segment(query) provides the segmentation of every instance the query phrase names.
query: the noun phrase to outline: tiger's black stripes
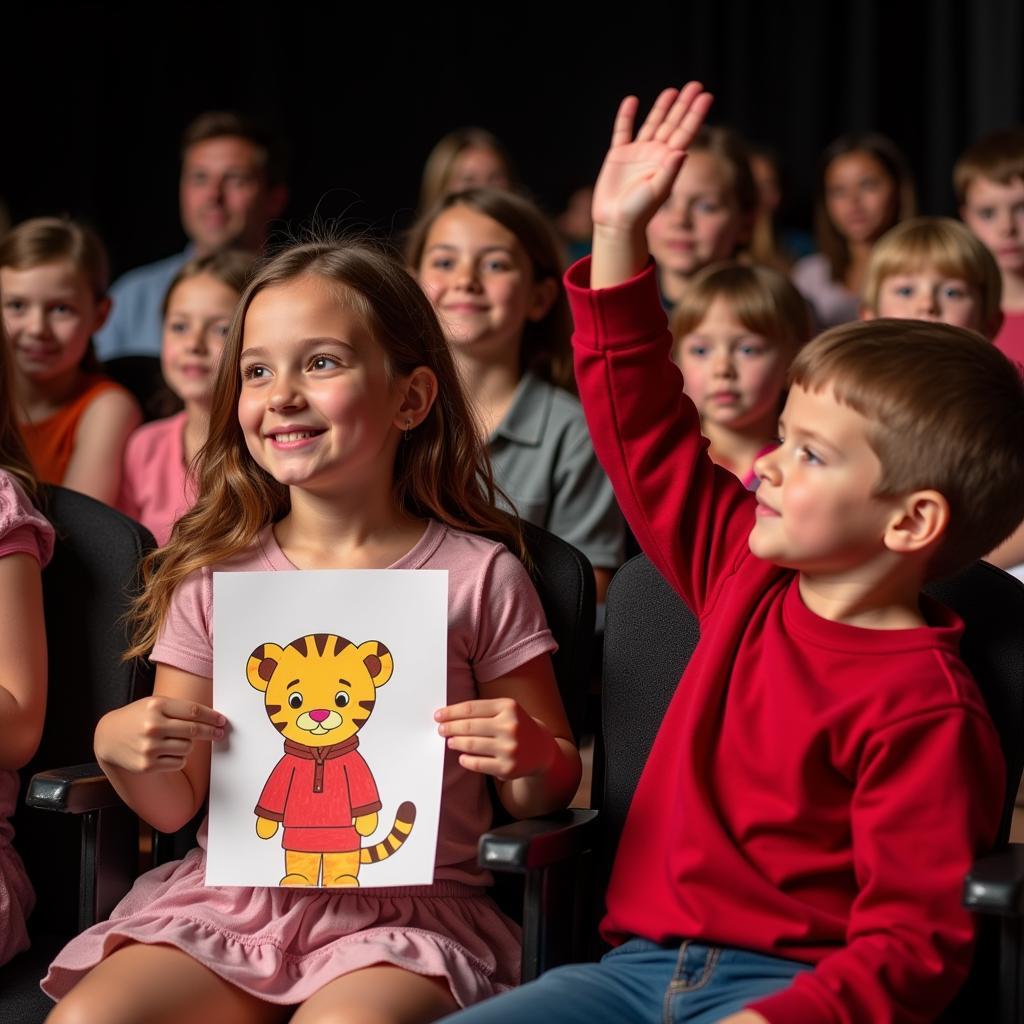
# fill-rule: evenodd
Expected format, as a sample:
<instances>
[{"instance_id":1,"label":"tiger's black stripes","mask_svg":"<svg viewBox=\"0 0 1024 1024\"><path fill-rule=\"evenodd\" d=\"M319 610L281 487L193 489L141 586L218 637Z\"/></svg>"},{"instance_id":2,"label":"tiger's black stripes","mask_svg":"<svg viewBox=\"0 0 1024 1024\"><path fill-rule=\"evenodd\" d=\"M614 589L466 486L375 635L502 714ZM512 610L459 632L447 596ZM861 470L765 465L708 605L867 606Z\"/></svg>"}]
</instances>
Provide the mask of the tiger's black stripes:
<instances>
[{"instance_id":1,"label":"tiger's black stripes","mask_svg":"<svg viewBox=\"0 0 1024 1024\"><path fill-rule=\"evenodd\" d=\"M394 854L404 843L411 833L416 817L416 808L410 801L405 801L398 808L393 828L385 839L372 846L363 848L360 854L360 864L376 863Z\"/></svg>"}]
</instances>

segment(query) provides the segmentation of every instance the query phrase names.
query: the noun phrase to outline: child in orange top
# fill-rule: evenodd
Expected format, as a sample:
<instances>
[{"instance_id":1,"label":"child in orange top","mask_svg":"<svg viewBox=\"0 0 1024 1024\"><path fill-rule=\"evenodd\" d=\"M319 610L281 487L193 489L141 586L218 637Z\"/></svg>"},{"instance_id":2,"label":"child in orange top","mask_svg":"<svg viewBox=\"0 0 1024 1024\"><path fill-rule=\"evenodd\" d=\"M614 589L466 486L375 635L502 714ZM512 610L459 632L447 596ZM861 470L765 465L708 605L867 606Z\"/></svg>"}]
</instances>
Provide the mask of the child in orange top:
<instances>
[{"instance_id":1,"label":"child in orange top","mask_svg":"<svg viewBox=\"0 0 1024 1024\"><path fill-rule=\"evenodd\" d=\"M54 218L37 218L18 225L0 243L0 291L3 297L3 316L14 368L14 394L20 430L37 476L44 482L61 484L112 505L119 490L123 450L129 435L142 419L132 395L98 372L90 343L92 334L104 323L109 312L107 259L101 242L93 232L71 221Z\"/></svg>"},{"instance_id":2,"label":"child in orange top","mask_svg":"<svg viewBox=\"0 0 1024 1024\"><path fill-rule=\"evenodd\" d=\"M700 411L702 433L710 440L710 457L740 478L749 489L756 489L757 479L752 467L757 457L775 445L778 416L784 399L786 376L791 360L810 337L810 315L805 301L782 273L767 267L727 263L710 267L696 275L673 315L671 326L674 339L673 359L683 372L686 392Z\"/></svg>"}]
</instances>

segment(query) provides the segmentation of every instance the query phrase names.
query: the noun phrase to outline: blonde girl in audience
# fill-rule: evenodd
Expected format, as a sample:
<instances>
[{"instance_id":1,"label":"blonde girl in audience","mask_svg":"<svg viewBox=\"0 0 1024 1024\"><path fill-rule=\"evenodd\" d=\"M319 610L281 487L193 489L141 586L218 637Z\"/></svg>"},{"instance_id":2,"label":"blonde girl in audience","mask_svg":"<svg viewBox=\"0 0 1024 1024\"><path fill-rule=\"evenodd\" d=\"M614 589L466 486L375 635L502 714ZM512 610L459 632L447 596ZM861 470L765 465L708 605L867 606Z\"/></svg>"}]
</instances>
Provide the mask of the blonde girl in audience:
<instances>
[{"instance_id":1,"label":"blonde girl in audience","mask_svg":"<svg viewBox=\"0 0 1024 1024\"><path fill-rule=\"evenodd\" d=\"M74 222L55 218L38 218L21 223L0 240L0 290L3 296L3 317L13 364L14 384L13 398L20 430L37 477L44 482L60 484L113 505L119 490L123 452L128 437L142 419L136 402L128 392L98 372L90 341L109 313L107 258L100 239L90 230Z\"/></svg>"},{"instance_id":2,"label":"blonde girl in audience","mask_svg":"<svg viewBox=\"0 0 1024 1024\"><path fill-rule=\"evenodd\" d=\"M477 189L447 196L415 225L408 241L407 258L439 316L467 392L475 403L498 485L522 517L568 540L586 555L595 569L599 601L622 557L624 527L610 485L594 455L581 406L575 397L569 343L571 327L561 276L561 254L556 235L541 211L527 199L497 190Z\"/></svg>"},{"instance_id":3,"label":"blonde girl in audience","mask_svg":"<svg viewBox=\"0 0 1024 1024\"><path fill-rule=\"evenodd\" d=\"M647 243L658 270L658 278L664 306L671 309L679 302L693 276L705 266L736 257L749 243L760 204L760 196L751 169L749 154L744 143L736 133L724 127L703 127L693 143L687 159L676 177L671 193L647 226Z\"/></svg>"},{"instance_id":4,"label":"blonde girl in audience","mask_svg":"<svg viewBox=\"0 0 1024 1024\"><path fill-rule=\"evenodd\" d=\"M775 445L788 368L800 348L810 339L811 327L807 304L782 273L767 267L726 263L706 268L695 277L674 312L671 325L675 343L673 358L683 371L684 389L700 412L702 432L711 441L709 454L714 462L730 470L752 489L758 484L753 461Z\"/></svg>"},{"instance_id":5,"label":"blonde girl in audience","mask_svg":"<svg viewBox=\"0 0 1024 1024\"><path fill-rule=\"evenodd\" d=\"M487 876L476 865L476 840L490 822L487 775L510 814L523 817L565 806L578 784L579 760L555 685L549 654L555 646L525 568L494 536L520 549L516 520L495 509L489 469L436 316L416 282L394 261L365 246L315 242L287 248L258 271L240 299L226 342L214 395L209 439L199 458L197 503L175 525L170 543L147 559L134 656L150 649L157 668L155 695L105 715L96 730L96 756L121 796L161 831L180 828L202 807L209 788L210 741L221 738L228 723L212 707L212 571L360 568L447 569L449 574L448 701L434 716L448 745L434 885L396 889L323 888L221 888L204 886L205 838L185 859L145 874L109 919L73 940L53 964L43 988L59 1002L50 1021L286 1021L307 1024L345 1019L424 1022L516 983L517 931L486 896Z\"/></svg>"},{"instance_id":6,"label":"blonde girl in audience","mask_svg":"<svg viewBox=\"0 0 1024 1024\"><path fill-rule=\"evenodd\" d=\"M823 329L858 318L868 262L874 243L894 225L915 213L915 192L908 165L900 150L887 137L874 133L845 135L828 146L821 159L815 210L815 234L819 252L797 261L792 272L793 282L812 305L818 327Z\"/></svg>"},{"instance_id":7,"label":"blonde girl in audience","mask_svg":"<svg viewBox=\"0 0 1024 1024\"><path fill-rule=\"evenodd\" d=\"M7 818L14 813L19 790L18 770L32 758L41 738L46 703L47 663L40 570L53 552L53 530L35 508L30 496L35 495L35 481L14 419L8 356L3 331L0 325L0 642L5 649L4 668L0 675L0 965L29 946L26 922L34 904L34 895L23 864L12 845L13 830Z\"/></svg>"},{"instance_id":8,"label":"blonde girl in audience","mask_svg":"<svg viewBox=\"0 0 1024 1024\"><path fill-rule=\"evenodd\" d=\"M448 194L474 188L512 189L518 184L507 152L497 137L487 130L477 127L466 127L450 132L437 143L427 159L422 178L419 209L421 213L429 210L441 199Z\"/></svg>"},{"instance_id":9,"label":"blonde girl in audience","mask_svg":"<svg viewBox=\"0 0 1024 1024\"><path fill-rule=\"evenodd\" d=\"M217 254L188 260L173 279L164 301L161 369L168 388L184 405L183 411L140 427L133 433L126 448L119 509L146 525L161 546L168 541L173 524L194 501L194 483L188 479L187 469L206 440L217 367L234 310L254 265L250 254L227 249Z\"/></svg>"}]
</instances>

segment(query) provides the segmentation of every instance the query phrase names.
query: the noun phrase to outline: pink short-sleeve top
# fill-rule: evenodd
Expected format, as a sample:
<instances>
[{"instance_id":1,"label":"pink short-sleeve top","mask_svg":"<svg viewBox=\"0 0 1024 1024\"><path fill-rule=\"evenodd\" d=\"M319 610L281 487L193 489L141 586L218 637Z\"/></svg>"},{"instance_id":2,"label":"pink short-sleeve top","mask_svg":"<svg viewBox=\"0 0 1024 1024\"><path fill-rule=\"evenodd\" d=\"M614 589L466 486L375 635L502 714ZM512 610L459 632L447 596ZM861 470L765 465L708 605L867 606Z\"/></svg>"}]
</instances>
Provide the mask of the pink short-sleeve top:
<instances>
[{"instance_id":1,"label":"pink short-sleeve top","mask_svg":"<svg viewBox=\"0 0 1024 1024\"><path fill-rule=\"evenodd\" d=\"M181 413L140 426L130 437L125 450L121 492L117 504L119 509L147 527L161 546L167 543L174 523L193 505L196 496L193 481L187 475L184 439L186 413Z\"/></svg>"},{"instance_id":2,"label":"pink short-sleeve top","mask_svg":"<svg viewBox=\"0 0 1024 1024\"><path fill-rule=\"evenodd\" d=\"M545 619L540 600L524 567L503 545L430 521L419 541L390 569L448 569L448 703L452 704L477 697L477 683L493 681L557 647ZM201 677L212 677L213 621L212 573L216 571L297 571L278 544L269 526L252 548L226 562L198 570L177 587L151 658ZM491 824L491 804L484 775L461 768L454 751L445 752L442 805L434 879L486 885L490 877L475 864L478 838Z\"/></svg>"},{"instance_id":3,"label":"pink short-sleeve top","mask_svg":"<svg viewBox=\"0 0 1024 1024\"><path fill-rule=\"evenodd\" d=\"M15 809L19 787L19 774L12 770L0 770L0 964L29 945L25 921L34 903L34 896L22 863L12 847L13 829L8 819ZM0 557L15 554L27 554L43 566L50 560L54 544L54 532L51 526L35 508L15 478L7 472L0 470Z\"/></svg>"}]
</instances>

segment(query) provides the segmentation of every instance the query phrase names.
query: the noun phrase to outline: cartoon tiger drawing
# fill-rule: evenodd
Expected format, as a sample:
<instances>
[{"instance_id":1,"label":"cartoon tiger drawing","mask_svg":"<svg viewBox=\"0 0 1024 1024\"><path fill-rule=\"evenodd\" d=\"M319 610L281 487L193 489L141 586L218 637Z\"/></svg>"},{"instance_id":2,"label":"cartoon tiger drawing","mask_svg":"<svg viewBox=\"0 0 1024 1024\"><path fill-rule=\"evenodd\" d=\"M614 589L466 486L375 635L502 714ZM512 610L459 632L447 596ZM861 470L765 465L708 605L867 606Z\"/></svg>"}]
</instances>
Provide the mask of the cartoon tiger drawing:
<instances>
[{"instance_id":1,"label":"cartoon tiger drawing","mask_svg":"<svg viewBox=\"0 0 1024 1024\"><path fill-rule=\"evenodd\" d=\"M284 754L267 780L255 809L257 834L264 840L273 837L283 822L282 846L285 852L285 873L280 886L358 886L359 865L379 862L395 853L410 835L415 819L415 806L407 801L400 804L392 830L383 841L363 849L360 838L374 834L381 804L373 776L359 751L357 734L373 712L377 688L388 682L394 669L392 656L385 644L371 640L357 646L339 635L319 633L298 638L283 648L273 643L262 644L247 658L246 675L250 685L264 694L265 709L271 723L284 737Z\"/></svg>"}]
</instances>

